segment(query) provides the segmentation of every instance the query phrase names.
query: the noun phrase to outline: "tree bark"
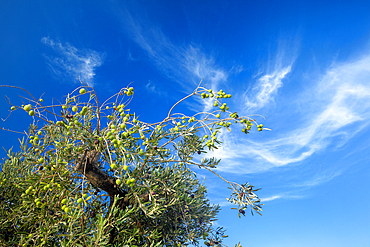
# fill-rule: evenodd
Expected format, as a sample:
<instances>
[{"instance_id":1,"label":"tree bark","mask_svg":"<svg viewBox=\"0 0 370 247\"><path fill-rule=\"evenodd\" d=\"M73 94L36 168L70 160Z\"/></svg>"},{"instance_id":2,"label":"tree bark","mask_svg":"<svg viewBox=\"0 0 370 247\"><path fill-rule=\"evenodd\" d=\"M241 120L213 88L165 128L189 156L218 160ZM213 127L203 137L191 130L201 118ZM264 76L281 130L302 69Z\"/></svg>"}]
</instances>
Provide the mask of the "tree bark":
<instances>
[{"instance_id":1,"label":"tree bark","mask_svg":"<svg viewBox=\"0 0 370 247\"><path fill-rule=\"evenodd\" d=\"M99 163L100 153L95 150L86 150L83 157L79 161L75 166L75 170L82 173L87 179L93 185L98 188L107 192L110 199L110 203L108 211L106 216L108 216L111 210L114 200L114 198L117 194L121 199L117 200L117 205L121 210L125 210L127 206L135 204L136 201L133 197L130 201L127 195L128 192L120 190L118 185L115 182L115 178L112 177L104 173L99 167ZM109 226L106 231L109 232L109 243L112 244L116 235L116 231L114 226ZM139 196L142 201L145 202L149 201L149 194L147 193Z\"/></svg>"}]
</instances>

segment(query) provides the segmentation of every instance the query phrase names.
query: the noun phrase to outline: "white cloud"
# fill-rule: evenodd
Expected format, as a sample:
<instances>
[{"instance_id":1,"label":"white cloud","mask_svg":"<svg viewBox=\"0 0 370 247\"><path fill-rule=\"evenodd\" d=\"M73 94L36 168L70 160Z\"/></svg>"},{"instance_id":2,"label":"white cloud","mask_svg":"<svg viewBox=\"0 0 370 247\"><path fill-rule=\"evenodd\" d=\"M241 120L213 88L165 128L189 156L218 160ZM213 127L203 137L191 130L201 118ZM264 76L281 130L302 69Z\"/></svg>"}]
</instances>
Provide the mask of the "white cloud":
<instances>
[{"instance_id":1,"label":"white cloud","mask_svg":"<svg viewBox=\"0 0 370 247\"><path fill-rule=\"evenodd\" d=\"M303 195L292 195L278 194L280 195L276 195L268 197L262 198L260 199L262 203L263 203L275 200L282 199L300 199L306 197Z\"/></svg>"},{"instance_id":2,"label":"white cloud","mask_svg":"<svg viewBox=\"0 0 370 247\"><path fill-rule=\"evenodd\" d=\"M343 174L344 170L344 168L341 169L340 167L336 166L335 169L328 169L319 172L310 178L306 178L306 181L300 181L293 184L293 187L310 187L325 183L329 181L342 174Z\"/></svg>"},{"instance_id":3,"label":"white cloud","mask_svg":"<svg viewBox=\"0 0 370 247\"><path fill-rule=\"evenodd\" d=\"M225 82L228 76L227 72L222 69L216 67L214 59L211 57L207 57L201 50L190 45L186 50L183 55L185 59L183 66L194 76L199 79L206 78L207 82L211 82L212 86L216 87L220 82Z\"/></svg>"},{"instance_id":4,"label":"white cloud","mask_svg":"<svg viewBox=\"0 0 370 247\"><path fill-rule=\"evenodd\" d=\"M294 124L290 124L288 128L274 129L267 141L254 141L250 138L240 138L243 133L234 131L221 138L223 146L215 152L208 155L223 159L218 171L240 174L255 173L269 170L272 168L302 162L335 142L337 148L347 143L353 136L370 123L370 107L369 102L370 82L370 54L362 59L333 66L327 70L321 78L312 80L311 87L307 86L304 93L299 94L280 112L274 112L282 115L286 112L293 111L303 105L302 109L294 117ZM181 45L176 45L157 27L152 25L150 21L146 20L139 22L140 18L134 17L126 10L117 10L117 14L129 36L144 50L160 71L180 84L187 89L193 89L203 76L209 87L217 91L218 84L226 82L232 69L226 70L217 65L215 59L193 44ZM270 107L278 100L284 100L281 95L283 84L294 71L293 65L296 61L298 45L280 45L275 59L270 60L265 69L260 69L255 77L255 85L243 94L243 98L245 103L238 112L242 115L247 115L253 110ZM287 126L286 120L282 118L277 120L276 125ZM334 177L329 175L324 178L320 178L312 181L324 182ZM211 101L202 101L206 110L210 109Z\"/></svg>"},{"instance_id":5,"label":"white cloud","mask_svg":"<svg viewBox=\"0 0 370 247\"><path fill-rule=\"evenodd\" d=\"M273 196L265 198L261 198L261 202L273 201L274 200L282 198L282 196L280 195L277 195Z\"/></svg>"},{"instance_id":6,"label":"white cloud","mask_svg":"<svg viewBox=\"0 0 370 247\"><path fill-rule=\"evenodd\" d=\"M291 71L291 65L281 69L270 74L266 74L262 76L258 79L258 83L254 86L252 90L247 92L244 99L246 108L250 109L252 108L257 109L263 107L270 102L273 101L273 97L277 94L279 88L283 85L282 81L287 74Z\"/></svg>"},{"instance_id":7,"label":"white cloud","mask_svg":"<svg viewBox=\"0 0 370 247\"><path fill-rule=\"evenodd\" d=\"M79 50L73 46L67 43L64 45L59 42L54 41L48 37L41 38L42 43L49 46L57 53L57 57L46 56L49 65L52 70L57 77L67 76L76 82L78 82L79 78L88 85L93 86L93 81L95 74L95 68L101 66L104 60L105 54L97 52L92 50L86 49Z\"/></svg>"},{"instance_id":8,"label":"white cloud","mask_svg":"<svg viewBox=\"0 0 370 247\"><path fill-rule=\"evenodd\" d=\"M287 111L298 108L297 104L305 105L295 117L296 121L287 128L283 129L276 129L269 133L271 140L263 141L253 141L249 138L241 143L239 134L234 132L228 133L220 138L224 141L223 147L208 155L223 159L222 166L217 170L231 173L242 174L266 171L274 167L278 167L305 161L316 153L321 152L329 147L334 151L340 148L358 133L370 124L370 54L356 61L333 65L327 69L323 76L312 82L312 87L310 87L291 102L290 108L281 110ZM342 170L337 167L331 167L327 169L336 169L336 171L328 171L321 175L317 174L310 181L305 183L306 186L313 186L328 181L341 174ZM275 123L281 126L288 125L283 117L283 121ZM307 167L311 164L302 164Z\"/></svg>"},{"instance_id":9,"label":"white cloud","mask_svg":"<svg viewBox=\"0 0 370 247\"><path fill-rule=\"evenodd\" d=\"M286 45L279 44L278 52L274 60L268 60L266 72L264 69L260 68L256 75L253 76L253 78L258 78L256 83L251 89L246 91L243 98L245 110L250 111L251 109L256 110L264 107L270 103L274 102L274 97L278 94L279 88L283 87L283 81L290 72L291 72L292 66L295 61L297 50L298 44L293 44L289 56L284 50Z\"/></svg>"},{"instance_id":10,"label":"white cloud","mask_svg":"<svg viewBox=\"0 0 370 247\"><path fill-rule=\"evenodd\" d=\"M148 56L158 69L168 77L181 85L188 92L193 89L198 85L203 77L208 87L217 87L218 83L227 81L228 76L228 72L224 69L217 66L213 57L204 53L201 48L193 44L177 45L170 40L162 31L159 27L151 24L150 20L136 16L134 18L130 12L118 5L115 5L114 10L122 24L124 30L133 41L146 52Z\"/></svg>"}]
</instances>

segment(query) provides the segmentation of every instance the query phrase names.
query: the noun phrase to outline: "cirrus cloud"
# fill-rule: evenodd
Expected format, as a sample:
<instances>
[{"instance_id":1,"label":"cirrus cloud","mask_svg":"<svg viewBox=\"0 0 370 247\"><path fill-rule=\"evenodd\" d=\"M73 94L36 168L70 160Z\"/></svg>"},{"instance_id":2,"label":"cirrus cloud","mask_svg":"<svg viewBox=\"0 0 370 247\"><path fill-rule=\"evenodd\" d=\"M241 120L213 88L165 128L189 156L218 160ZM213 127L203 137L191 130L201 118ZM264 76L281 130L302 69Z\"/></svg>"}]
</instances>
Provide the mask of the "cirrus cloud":
<instances>
[{"instance_id":1,"label":"cirrus cloud","mask_svg":"<svg viewBox=\"0 0 370 247\"><path fill-rule=\"evenodd\" d=\"M93 50L87 49L78 49L68 43L64 45L60 42L56 42L48 37L42 37L41 42L50 47L57 53L56 57L45 55L47 62L51 69L57 77L66 77L66 76L76 82L80 80L92 87L94 84L95 69L101 66L103 62L105 57L105 53L100 53Z\"/></svg>"}]
</instances>

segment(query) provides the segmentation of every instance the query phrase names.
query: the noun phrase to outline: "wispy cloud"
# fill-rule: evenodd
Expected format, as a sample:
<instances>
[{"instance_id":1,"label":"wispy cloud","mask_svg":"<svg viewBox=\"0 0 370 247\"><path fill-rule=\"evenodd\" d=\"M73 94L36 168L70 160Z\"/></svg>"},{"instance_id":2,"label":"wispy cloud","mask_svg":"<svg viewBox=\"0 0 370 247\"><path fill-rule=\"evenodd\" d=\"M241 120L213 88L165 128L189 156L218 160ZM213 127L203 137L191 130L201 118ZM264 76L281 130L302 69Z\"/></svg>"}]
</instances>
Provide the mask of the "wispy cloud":
<instances>
[{"instance_id":1,"label":"wispy cloud","mask_svg":"<svg viewBox=\"0 0 370 247\"><path fill-rule=\"evenodd\" d=\"M166 91L162 90L156 86L156 85L153 81L149 80L147 84L145 86L146 90L151 93L154 94L160 95L161 96L165 98L167 98L167 94L168 95Z\"/></svg>"},{"instance_id":2,"label":"wispy cloud","mask_svg":"<svg viewBox=\"0 0 370 247\"><path fill-rule=\"evenodd\" d=\"M265 198L261 198L261 202L273 201L274 200L282 198L282 196L280 195L277 195L273 196Z\"/></svg>"},{"instance_id":3,"label":"wispy cloud","mask_svg":"<svg viewBox=\"0 0 370 247\"><path fill-rule=\"evenodd\" d=\"M193 90L198 84L203 77L210 87L216 87L218 83L227 81L228 76L228 71L216 65L214 58L202 51L201 47L194 44L176 44L167 37L158 26L153 25L145 16L141 18L137 16L133 17L132 13L118 4L113 8L122 25L123 29L136 44L143 49L151 60L161 72L181 85L185 90Z\"/></svg>"},{"instance_id":4,"label":"wispy cloud","mask_svg":"<svg viewBox=\"0 0 370 247\"><path fill-rule=\"evenodd\" d=\"M358 60L341 64L336 64L326 70L321 77L311 78L311 86L305 86L305 91L291 98L289 103L285 102L286 108L277 107L285 100L282 94L285 81L289 81L289 75L295 73L294 67L298 53L298 46L294 40L293 45L280 45L276 56L267 63L254 77L254 84L244 94L239 95L246 103L237 110L240 115L247 115L262 109L270 109L274 106L276 115L283 115L295 111L294 122L287 128L274 129L269 138L262 141L251 138L240 138L241 132L232 132L220 137L224 145L215 152L208 155L225 160L217 171L239 174L256 173L292 164L302 163L311 157L327 148L335 146L332 151L347 144L349 140L370 123L370 107L369 103L370 83L370 55ZM201 47L194 44L185 44L177 45L166 36L158 26L154 25L146 18L134 17L127 9L115 6L115 11L122 24L123 28L136 44L144 50L156 67L166 75L187 89L193 89L203 77L212 89L217 90L218 85L226 82L234 68L228 70L219 65L213 56L204 52ZM313 179L315 185L331 179L339 174ZM276 126L287 126L286 119L277 117ZM211 106L210 101L202 101L207 111ZM148 84L148 89L153 88L154 84ZM241 65L236 71L244 70ZM301 107L300 112L295 110Z\"/></svg>"},{"instance_id":5,"label":"wispy cloud","mask_svg":"<svg viewBox=\"0 0 370 247\"><path fill-rule=\"evenodd\" d=\"M263 203L276 200L281 199L300 199L306 197L303 195L294 195L282 194L278 194L280 195L275 195L268 197L262 198L260 199L262 203Z\"/></svg>"},{"instance_id":6,"label":"wispy cloud","mask_svg":"<svg viewBox=\"0 0 370 247\"><path fill-rule=\"evenodd\" d=\"M287 128L275 130L269 133L271 140L263 141L254 141L250 139L241 143L239 134L221 136L224 146L210 155L224 159L223 165L218 169L221 171L242 174L266 171L274 167L278 167L301 162L302 166L310 166L310 164L302 163L315 154L320 153L329 147L332 153L341 148L360 131L370 124L370 54L359 59L345 63L335 64L328 68L322 76L311 80L312 86L308 87L306 91L296 97L290 104L290 108L283 108L284 112L276 113L283 115L293 109L299 108L299 105L305 105L294 116L297 120ZM328 181L341 174L344 170L337 167L327 167L335 170L322 173L302 183L305 186L313 186ZM283 126L288 124L280 117L275 125Z\"/></svg>"},{"instance_id":7,"label":"wispy cloud","mask_svg":"<svg viewBox=\"0 0 370 247\"><path fill-rule=\"evenodd\" d=\"M286 66L288 67L280 68L269 74L264 75L258 79L258 83L254 86L252 90L245 94L245 106L248 108L255 108L255 109L263 107L270 102L273 101L273 97L277 94L279 88L283 85L282 81L285 77L291 70L291 66Z\"/></svg>"},{"instance_id":8,"label":"wispy cloud","mask_svg":"<svg viewBox=\"0 0 370 247\"><path fill-rule=\"evenodd\" d=\"M57 77L67 77L75 82L79 82L79 78L88 85L93 86L93 81L95 74L95 68L101 66L103 62L105 57L105 53L101 53L88 49L78 49L71 45L67 43L64 46L61 42L56 42L48 37L43 37L41 40L42 43L49 46L57 53L56 57L45 55L46 58L50 67Z\"/></svg>"},{"instance_id":9,"label":"wispy cloud","mask_svg":"<svg viewBox=\"0 0 370 247\"><path fill-rule=\"evenodd\" d=\"M215 65L215 61L213 57L208 57L202 52L200 48L196 48L190 45L186 50L183 55L185 60L183 63L184 68L188 71L194 76L199 79L204 78L208 81L211 82L212 86L217 87L218 83L226 81L228 77L228 73L223 69L219 68Z\"/></svg>"},{"instance_id":10,"label":"wispy cloud","mask_svg":"<svg viewBox=\"0 0 370 247\"><path fill-rule=\"evenodd\" d=\"M252 110L256 110L264 107L268 104L274 102L274 97L278 94L279 88L283 87L283 81L291 71L297 55L298 46L296 41L290 49L289 54L285 50L287 45L280 43L279 45L278 52L274 59L270 59L267 63L266 69L260 68L257 74L253 76L257 81L252 88L246 91L243 96L243 102L245 102L244 108L248 111Z\"/></svg>"}]
</instances>

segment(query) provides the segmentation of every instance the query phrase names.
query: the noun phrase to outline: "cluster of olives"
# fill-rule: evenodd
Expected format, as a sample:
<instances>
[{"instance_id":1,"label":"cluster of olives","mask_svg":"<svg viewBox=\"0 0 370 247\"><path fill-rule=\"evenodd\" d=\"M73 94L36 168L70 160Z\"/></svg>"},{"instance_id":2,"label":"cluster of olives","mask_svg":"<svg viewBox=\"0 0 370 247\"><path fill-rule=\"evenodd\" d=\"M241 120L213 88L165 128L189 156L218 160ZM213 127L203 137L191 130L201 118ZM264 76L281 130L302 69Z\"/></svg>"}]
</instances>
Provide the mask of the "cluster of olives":
<instances>
[{"instance_id":1,"label":"cluster of olives","mask_svg":"<svg viewBox=\"0 0 370 247\"><path fill-rule=\"evenodd\" d=\"M38 145L40 138L41 135L43 134L42 131L38 131L36 135L33 136L32 134L29 138L30 138L30 139L29 143L35 145L35 146ZM37 152L40 150L37 148L34 150Z\"/></svg>"},{"instance_id":2,"label":"cluster of olives","mask_svg":"<svg viewBox=\"0 0 370 247\"><path fill-rule=\"evenodd\" d=\"M134 114L125 113L124 110L125 105L121 104L117 106L113 102L113 106L114 110L119 112L121 117L122 117L121 121L122 121L118 126L112 122L109 126L110 127L105 133L104 138L112 141L114 147L116 148L120 147L120 146L125 143L121 140L127 138L128 138L134 133L140 132L140 138L145 141L145 135L141 132L140 127L140 121L134 117L133 118ZM127 128L127 124L131 117L133 117L131 121L134 126L133 126L129 129ZM141 149L138 151L139 155L144 155L144 151ZM113 116L109 115L108 114L108 119L113 120ZM103 141L103 137L99 137L98 139L99 141ZM105 109L110 109L108 105ZM121 130L118 129L120 128ZM122 130L123 132L120 131Z\"/></svg>"},{"instance_id":3,"label":"cluster of olives","mask_svg":"<svg viewBox=\"0 0 370 247\"><path fill-rule=\"evenodd\" d=\"M131 187L133 187L135 183L135 178L131 178L126 180L126 184L130 186ZM114 161L110 166L111 169L114 170L118 168L116 163ZM122 181L119 177L118 179L115 180L117 181L115 181L118 186L122 184ZM128 170L128 166L126 165L124 165L123 168L124 171L127 171Z\"/></svg>"},{"instance_id":4,"label":"cluster of olives","mask_svg":"<svg viewBox=\"0 0 370 247\"><path fill-rule=\"evenodd\" d=\"M126 182L126 184L130 186L131 187L133 187L135 184L135 180L136 182L135 178L130 178L132 179L127 179Z\"/></svg>"},{"instance_id":5,"label":"cluster of olives","mask_svg":"<svg viewBox=\"0 0 370 247\"><path fill-rule=\"evenodd\" d=\"M32 109L32 105L30 104L26 104L28 105L22 105L23 109L31 116L33 116L35 115L35 111ZM79 114L81 115L85 115L88 111L88 107L87 106L83 106ZM80 94L84 94L86 93L86 89L85 88L81 88L79 91ZM76 112L76 114L78 110L78 106L72 106L72 112ZM57 121L56 124L60 126L62 126L66 124L62 121ZM66 105L70 102L68 100L67 104L62 106L63 111L64 110L67 110L68 106ZM75 124L81 127L83 125L80 123L76 123L79 121L75 120ZM16 110L16 108L17 107L13 106L11 108L12 111ZM41 98L40 97L39 102L43 102L43 99ZM70 116L66 116L66 118L70 117L70 118L74 117L72 115ZM76 99L72 99L73 101ZM70 132L69 134L71 134Z\"/></svg>"},{"instance_id":6,"label":"cluster of olives","mask_svg":"<svg viewBox=\"0 0 370 247\"><path fill-rule=\"evenodd\" d=\"M241 131L247 134L248 134L251 129L252 123L252 122L246 119L241 119L240 123L243 124L245 123L244 127ZM217 100L213 103L215 107L219 107L222 112L225 112L229 110L229 108L226 103L224 103L220 106L218 101ZM227 94L221 90L217 93L216 99L221 98L230 98L232 94ZM207 91L211 94L203 93L201 94L202 98L206 98L211 97L213 99L214 95L211 89ZM217 125L225 127L228 127L232 124L229 122L218 122ZM230 114L231 118L235 119L235 123L239 122L237 120L239 117L235 111L234 113ZM262 131L263 129L263 124L259 124L258 126L257 124L258 131ZM219 114L215 114L216 118L220 118L222 116Z\"/></svg>"},{"instance_id":7,"label":"cluster of olives","mask_svg":"<svg viewBox=\"0 0 370 247\"><path fill-rule=\"evenodd\" d=\"M60 208L66 213L70 212L70 208L66 205L68 201L66 198L64 199L62 199L61 204L64 205Z\"/></svg>"},{"instance_id":8,"label":"cluster of olives","mask_svg":"<svg viewBox=\"0 0 370 247\"><path fill-rule=\"evenodd\" d=\"M175 127L170 131L173 131L177 133L179 132L180 128L186 127L182 125L181 122L178 122L174 121L174 125Z\"/></svg>"},{"instance_id":9,"label":"cluster of olives","mask_svg":"<svg viewBox=\"0 0 370 247\"><path fill-rule=\"evenodd\" d=\"M207 91L211 94L203 93L202 92L201 96L204 100L204 98L209 98L209 97L213 98L214 96L214 94L213 94L211 89L210 89Z\"/></svg>"},{"instance_id":10,"label":"cluster of olives","mask_svg":"<svg viewBox=\"0 0 370 247\"><path fill-rule=\"evenodd\" d=\"M215 98L217 99L218 98L231 98L231 94L227 94L221 90L217 93L217 94ZM209 88L208 93L202 93L201 96L204 100L204 98L210 98L208 97L213 98L214 96L214 94L211 88L210 90Z\"/></svg>"},{"instance_id":11,"label":"cluster of olives","mask_svg":"<svg viewBox=\"0 0 370 247\"><path fill-rule=\"evenodd\" d=\"M26 104L28 105L22 105L23 109L31 116L34 116L35 115L35 111L32 109L32 105L30 104ZM13 106L11 108L12 111L16 110L16 108L17 107ZM43 99L41 98L40 97L39 102L43 102Z\"/></svg>"},{"instance_id":12,"label":"cluster of olives","mask_svg":"<svg viewBox=\"0 0 370 247\"><path fill-rule=\"evenodd\" d=\"M142 139L144 145L149 145L149 142L145 135L144 127L142 122L138 121L134 114L129 114L129 110L126 110L124 104L118 104L112 103L113 114L106 117L112 121L108 125L107 130L103 129L102 136L96 138L95 144L107 140L116 148L122 147L125 143L125 138L133 138L134 141ZM67 129L66 135L71 137L74 126L82 127L82 124L77 117L87 114L91 107L86 105L82 107L77 104L68 106L70 100L76 101L74 96L72 99L68 99L66 104L61 107L65 111L70 107L72 114L66 115L66 121L57 121L56 124ZM231 94L227 94L221 90L216 94L211 89L201 94L201 98L214 98L214 106L219 107L218 114L212 115L220 119L222 113L230 110L226 103L222 103L217 99L227 98L231 98ZM174 127L170 131L177 134L182 128L186 127L186 120L191 123L196 121L195 117L183 117L173 120ZM229 115L231 119L225 119L241 123L243 127L242 131L247 134L253 124L250 120L239 118L236 112ZM68 217L68 213L73 209L71 201L63 195L60 202L61 208L66 214L64 217ZM136 181L127 171L128 178L116 178L115 184L119 186L124 183L133 188ZM212 132L212 128L210 128L211 136L206 135L202 138L210 149L216 141L218 130ZM121 168L125 171L129 170L127 165L119 167L120 159L110 164L111 171ZM37 145L41 135L43 135L43 131L38 131L36 135L29 137L32 144ZM87 194L84 194L75 200L79 206L89 199ZM21 107L33 117L36 112L32 109L32 105L30 104ZM36 194L36 191L31 185L25 192L22 197L30 196L30 194ZM33 200L37 207L45 207L43 200L37 198ZM217 125L228 128L231 124L230 122L218 120ZM122 96L124 92L127 96L133 95L133 88L131 87L119 93ZM221 243L212 239L203 243L209 246ZM59 184L48 183L41 190L49 190L52 186L56 185L61 188ZM45 161L45 157L41 157L35 162L42 165ZM137 151L140 156L145 154L143 149L137 147ZM80 95L86 94L86 89L82 87L79 91ZM163 134L162 128L159 124L156 128L158 132ZM258 131L263 131L263 124L257 125ZM139 133L140 138L134 138L130 135ZM205 232L202 239L206 240L209 234ZM244 215L245 211L241 208L238 212ZM16 110L15 106L11 106L11 110ZM156 150L159 148L156 146L151 146ZM194 193L189 196L194 199ZM109 110L109 106L102 106ZM202 219L199 219L199 223L202 224ZM83 147L79 147L78 150L81 151ZM126 157L131 157L127 152ZM155 190L150 194L155 195ZM126 125L132 125L131 129ZM44 102L40 98L39 102ZM6 178L1 183L6 182ZM79 106L82 111L79 112ZM198 150L198 154L202 153Z\"/></svg>"},{"instance_id":13,"label":"cluster of olives","mask_svg":"<svg viewBox=\"0 0 370 247\"><path fill-rule=\"evenodd\" d=\"M219 122L218 121L217 125L225 127L227 127L231 126L231 123L226 121L225 122L223 121Z\"/></svg>"},{"instance_id":14,"label":"cluster of olives","mask_svg":"<svg viewBox=\"0 0 370 247\"><path fill-rule=\"evenodd\" d=\"M119 131L116 126L117 125L112 124L110 127L110 131L108 131L106 132L104 137L107 139L111 140L111 141L116 149L117 148L123 144L122 140L119 139L117 135ZM123 136L127 137L128 135L128 133L126 132L124 132ZM103 138L101 137L99 137L98 141L103 141Z\"/></svg>"},{"instance_id":15,"label":"cluster of olives","mask_svg":"<svg viewBox=\"0 0 370 247\"><path fill-rule=\"evenodd\" d=\"M220 110L223 112L226 112L224 111L229 110L229 108L226 103L224 103L220 106Z\"/></svg>"},{"instance_id":16,"label":"cluster of olives","mask_svg":"<svg viewBox=\"0 0 370 247\"><path fill-rule=\"evenodd\" d=\"M60 204L62 205L61 209L66 213L70 212L71 210L72 209L68 206L69 200L66 198L65 198L61 200ZM80 205L91 198L91 195L89 198L88 196L85 192L82 196L83 197L76 198L76 201L78 205Z\"/></svg>"},{"instance_id":17,"label":"cluster of olives","mask_svg":"<svg viewBox=\"0 0 370 247\"><path fill-rule=\"evenodd\" d=\"M215 97L218 98L231 98L231 94L226 94L222 89L216 94L219 94Z\"/></svg>"},{"instance_id":18,"label":"cluster of olives","mask_svg":"<svg viewBox=\"0 0 370 247\"><path fill-rule=\"evenodd\" d=\"M206 145L209 147L213 145L217 138L216 136L219 131L217 130L213 132L212 132L211 137L208 141L207 139ZM206 133L203 138L204 140L209 138L209 137ZM214 129L210 128L209 130L211 131Z\"/></svg>"},{"instance_id":19,"label":"cluster of olives","mask_svg":"<svg viewBox=\"0 0 370 247\"><path fill-rule=\"evenodd\" d=\"M251 129L251 128L253 124L251 121L244 119L243 118L240 122L243 124L245 124L245 128L242 129L242 132L246 133L247 135Z\"/></svg>"},{"instance_id":20,"label":"cluster of olives","mask_svg":"<svg viewBox=\"0 0 370 247\"><path fill-rule=\"evenodd\" d=\"M30 116L34 116L35 115L35 111L33 110L32 109L32 105L30 104L28 104L23 107L23 108L27 113L28 111L28 113Z\"/></svg>"},{"instance_id":21,"label":"cluster of olives","mask_svg":"<svg viewBox=\"0 0 370 247\"><path fill-rule=\"evenodd\" d=\"M133 95L134 91L133 93L134 89L133 87L129 87L127 91L123 92L128 96L129 96Z\"/></svg>"}]
</instances>

